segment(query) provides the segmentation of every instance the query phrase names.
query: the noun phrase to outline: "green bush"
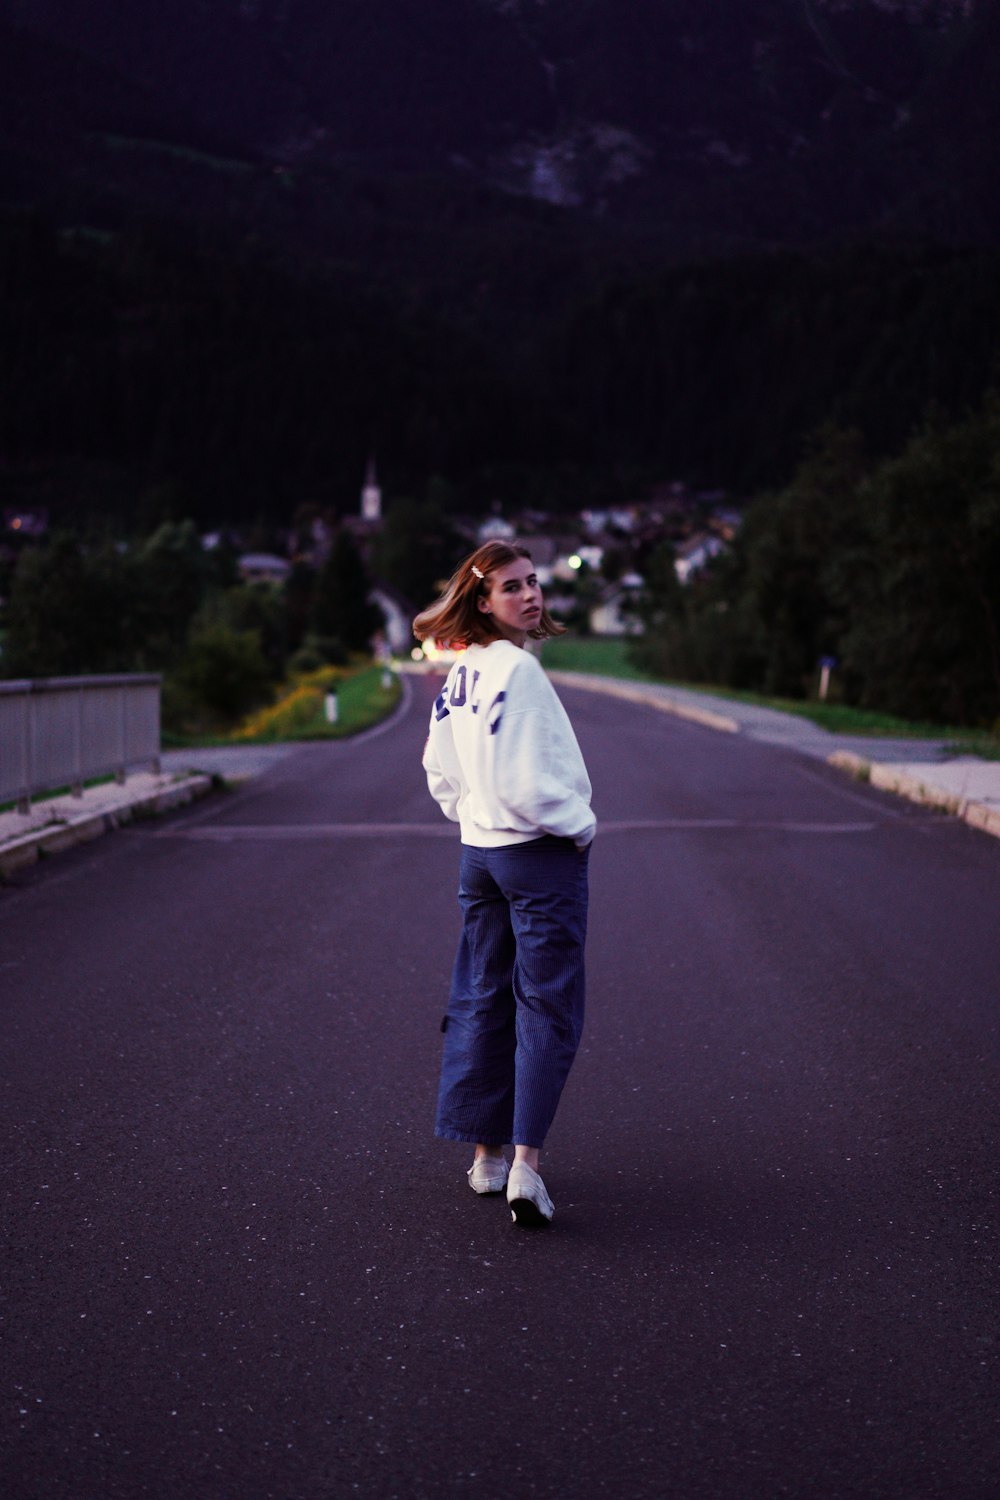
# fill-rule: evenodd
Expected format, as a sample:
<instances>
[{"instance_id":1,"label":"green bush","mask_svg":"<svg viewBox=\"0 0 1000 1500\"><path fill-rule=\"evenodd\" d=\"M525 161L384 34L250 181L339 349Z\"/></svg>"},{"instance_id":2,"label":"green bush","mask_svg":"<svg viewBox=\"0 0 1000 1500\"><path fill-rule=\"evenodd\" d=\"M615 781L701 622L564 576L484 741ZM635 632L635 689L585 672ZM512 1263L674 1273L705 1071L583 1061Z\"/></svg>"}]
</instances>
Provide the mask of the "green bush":
<instances>
[{"instance_id":1,"label":"green bush","mask_svg":"<svg viewBox=\"0 0 1000 1500\"><path fill-rule=\"evenodd\" d=\"M643 613L648 633L630 647L635 664L658 675L801 700L815 694L821 657L836 659L833 695L848 705L913 720L988 729L1000 717L1000 400L994 398L960 424L929 421L897 458L876 464L865 460L857 435L832 429L824 431L789 486L778 494L762 496L751 505L732 549L681 590L664 555L653 555Z\"/></svg>"},{"instance_id":2,"label":"green bush","mask_svg":"<svg viewBox=\"0 0 1000 1500\"><path fill-rule=\"evenodd\" d=\"M230 726L272 697L272 676L261 649L259 636L253 631L238 631L222 622L208 622L196 626L191 633L185 653L179 665L165 680L163 695L163 716L165 727L176 732L198 732Z\"/></svg>"}]
</instances>

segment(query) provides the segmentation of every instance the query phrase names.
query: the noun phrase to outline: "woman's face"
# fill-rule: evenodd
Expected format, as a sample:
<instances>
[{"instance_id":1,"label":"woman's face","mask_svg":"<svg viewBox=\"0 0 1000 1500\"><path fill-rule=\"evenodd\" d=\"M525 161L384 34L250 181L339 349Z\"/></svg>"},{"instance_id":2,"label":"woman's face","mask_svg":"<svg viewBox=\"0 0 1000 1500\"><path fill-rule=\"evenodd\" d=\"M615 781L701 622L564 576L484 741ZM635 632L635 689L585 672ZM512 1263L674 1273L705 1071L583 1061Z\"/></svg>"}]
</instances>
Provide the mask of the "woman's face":
<instances>
[{"instance_id":1,"label":"woman's face","mask_svg":"<svg viewBox=\"0 0 1000 1500\"><path fill-rule=\"evenodd\" d=\"M488 577L488 592L478 599L478 609L491 616L501 636L519 646L523 645L529 631L537 627L541 614L542 596L533 564L529 558L519 558L513 562L492 572Z\"/></svg>"}]
</instances>

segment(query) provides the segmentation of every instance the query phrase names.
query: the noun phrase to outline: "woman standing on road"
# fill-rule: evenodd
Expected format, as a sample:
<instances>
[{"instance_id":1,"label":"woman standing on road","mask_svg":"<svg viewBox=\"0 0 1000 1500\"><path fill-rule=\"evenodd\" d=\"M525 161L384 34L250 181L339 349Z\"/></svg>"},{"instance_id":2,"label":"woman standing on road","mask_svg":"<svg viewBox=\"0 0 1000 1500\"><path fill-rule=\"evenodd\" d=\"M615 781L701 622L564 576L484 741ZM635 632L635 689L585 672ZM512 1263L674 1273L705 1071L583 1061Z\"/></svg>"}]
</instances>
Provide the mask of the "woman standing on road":
<instances>
[{"instance_id":1,"label":"woman standing on road","mask_svg":"<svg viewBox=\"0 0 1000 1500\"><path fill-rule=\"evenodd\" d=\"M445 1032L435 1134L476 1145L468 1183L479 1194L505 1192L516 1224L541 1225L555 1212L539 1171L539 1156L580 1041L584 1014L588 855L595 828L588 774L568 717L537 659L523 648L527 637L540 640L562 632L545 608L531 557L524 547L494 540L477 549L460 565L440 598L413 621L416 637L446 643L462 651L434 705L423 763L431 792L447 816L460 824L462 846L459 895L464 924L454 966ZM514 1143L514 1162L510 1170L502 1148Z\"/></svg>"}]
</instances>

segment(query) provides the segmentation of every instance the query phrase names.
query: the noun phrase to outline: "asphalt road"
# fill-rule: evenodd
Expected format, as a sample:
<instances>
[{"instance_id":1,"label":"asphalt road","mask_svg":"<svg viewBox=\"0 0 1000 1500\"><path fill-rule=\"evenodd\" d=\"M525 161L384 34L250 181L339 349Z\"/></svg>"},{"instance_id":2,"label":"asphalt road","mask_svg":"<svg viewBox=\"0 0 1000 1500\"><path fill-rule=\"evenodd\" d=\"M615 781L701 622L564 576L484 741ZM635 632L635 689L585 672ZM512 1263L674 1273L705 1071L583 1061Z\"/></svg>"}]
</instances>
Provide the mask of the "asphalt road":
<instances>
[{"instance_id":1,"label":"asphalt road","mask_svg":"<svg viewBox=\"0 0 1000 1500\"><path fill-rule=\"evenodd\" d=\"M601 828L592 858L589 1027L542 1165L558 1211L548 1231L516 1230L501 1199L478 1199L465 1185L466 1150L430 1135L442 1012L456 929L457 836L426 797L418 762L433 683L422 680L404 717L368 739L302 748L246 788L163 821L140 824L27 871L0 894L4 1270L0 1486L9 1500L266 1500L538 1496L744 1500L748 1497L995 1497L1000 1456L997 1242L1000 842L850 782L820 764L608 698L564 692L592 773Z\"/></svg>"}]
</instances>

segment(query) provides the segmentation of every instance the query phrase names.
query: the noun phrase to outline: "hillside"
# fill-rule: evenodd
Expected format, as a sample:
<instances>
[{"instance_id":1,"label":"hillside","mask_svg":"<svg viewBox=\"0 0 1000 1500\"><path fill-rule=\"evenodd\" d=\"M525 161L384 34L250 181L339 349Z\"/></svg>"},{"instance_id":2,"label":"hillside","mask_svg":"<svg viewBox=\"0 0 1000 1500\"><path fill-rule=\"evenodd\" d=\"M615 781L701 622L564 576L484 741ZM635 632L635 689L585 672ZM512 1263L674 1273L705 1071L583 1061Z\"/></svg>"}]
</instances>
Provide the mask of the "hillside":
<instances>
[{"instance_id":1,"label":"hillside","mask_svg":"<svg viewBox=\"0 0 1000 1500\"><path fill-rule=\"evenodd\" d=\"M234 218L244 227L319 247L324 226L337 223L330 183L366 184L394 214L407 195L437 210L444 195L489 220L502 193L553 204L577 225L594 220L630 253L638 233L675 257L807 244L847 235L920 236L956 242L995 242L1000 233L1000 204L991 190L1000 130L1000 11L996 0L759 0L682 0L667 7L640 0L301 0L172 0L163 5L144 0L0 0L5 57L0 121L4 150L3 193L29 190L14 161L30 161L36 190L133 197L169 210ZM121 139L230 162L230 179L208 195L179 171L165 176L148 154L123 165ZM280 213L259 177L250 192L236 165L276 177L304 203Z\"/></svg>"},{"instance_id":2,"label":"hillside","mask_svg":"<svg viewBox=\"0 0 1000 1500\"><path fill-rule=\"evenodd\" d=\"M421 494L434 473L449 479L457 499L571 505L666 477L748 491L787 480L807 434L828 419L860 426L876 455L898 448L932 403L958 416L996 379L1000 334L1000 201L995 191L1000 123L1000 0L676 0L213 0L0 0L0 270L3 274L0 469L6 497L132 513L150 487L174 483L201 517L278 514L301 502L351 504L370 448L379 449L390 491Z\"/></svg>"}]
</instances>

